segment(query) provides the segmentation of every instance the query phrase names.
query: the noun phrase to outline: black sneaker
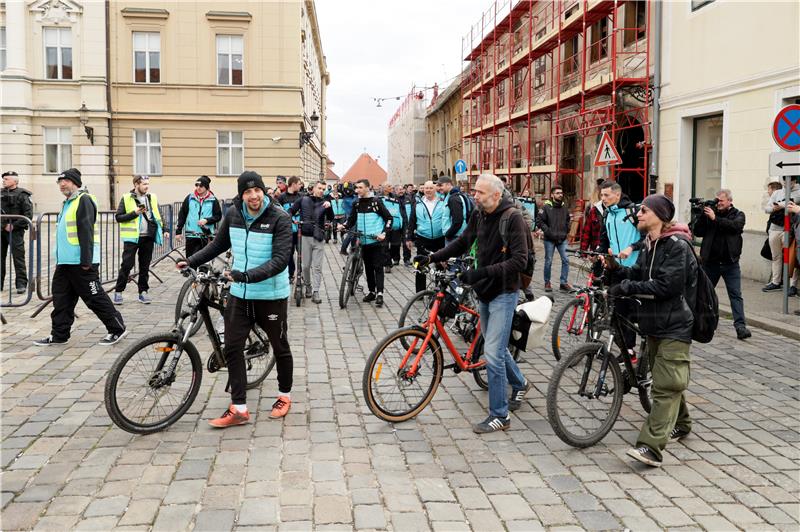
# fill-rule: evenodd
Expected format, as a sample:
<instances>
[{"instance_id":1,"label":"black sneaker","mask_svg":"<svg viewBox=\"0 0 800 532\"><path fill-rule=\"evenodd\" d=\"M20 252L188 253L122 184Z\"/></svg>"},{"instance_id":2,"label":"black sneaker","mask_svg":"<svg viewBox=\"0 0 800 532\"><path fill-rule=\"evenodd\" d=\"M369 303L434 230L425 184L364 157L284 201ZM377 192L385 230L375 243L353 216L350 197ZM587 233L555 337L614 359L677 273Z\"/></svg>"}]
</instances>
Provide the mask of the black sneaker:
<instances>
[{"instance_id":1,"label":"black sneaker","mask_svg":"<svg viewBox=\"0 0 800 532\"><path fill-rule=\"evenodd\" d=\"M490 416L483 421L477 424L474 424L472 428L474 433L481 434L490 433L502 430L507 430L510 426L510 415L505 418Z\"/></svg>"},{"instance_id":2,"label":"black sneaker","mask_svg":"<svg viewBox=\"0 0 800 532\"><path fill-rule=\"evenodd\" d=\"M374 293L370 292L362 299L362 302L368 303L376 300L376 296Z\"/></svg>"},{"instance_id":3,"label":"black sneaker","mask_svg":"<svg viewBox=\"0 0 800 532\"><path fill-rule=\"evenodd\" d=\"M392 272L392 266L390 265L386 265L384 268L384 273L388 274Z\"/></svg>"},{"instance_id":4,"label":"black sneaker","mask_svg":"<svg viewBox=\"0 0 800 532\"><path fill-rule=\"evenodd\" d=\"M378 307L382 307L384 303L384 299L382 294L378 294L375 300L375 306Z\"/></svg>"},{"instance_id":5,"label":"black sneaker","mask_svg":"<svg viewBox=\"0 0 800 532\"><path fill-rule=\"evenodd\" d=\"M532 390L532 385L530 381L526 380L524 388L517 390L512 390L511 398L509 400L509 410L514 411L518 410L522 405L522 401L523 401L528 391Z\"/></svg>"},{"instance_id":6,"label":"black sneaker","mask_svg":"<svg viewBox=\"0 0 800 532\"><path fill-rule=\"evenodd\" d=\"M97 345L108 346L113 345L117 343L128 334L127 328L126 330L119 334L110 333L105 336Z\"/></svg>"},{"instance_id":7,"label":"black sneaker","mask_svg":"<svg viewBox=\"0 0 800 532\"><path fill-rule=\"evenodd\" d=\"M659 459L651 449L645 446L641 446L643 447L628 449L627 455L651 467L660 467L663 461Z\"/></svg>"},{"instance_id":8,"label":"black sneaker","mask_svg":"<svg viewBox=\"0 0 800 532\"><path fill-rule=\"evenodd\" d=\"M762 288L762 292L764 292L777 291L782 289L781 285L770 282L770 283L765 286Z\"/></svg>"},{"instance_id":9,"label":"black sneaker","mask_svg":"<svg viewBox=\"0 0 800 532\"><path fill-rule=\"evenodd\" d=\"M308 285L309 286L306 286L305 294L305 298L311 298L313 294L313 291L312 286Z\"/></svg>"},{"instance_id":10,"label":"black sneaker","mask_svg":"<svg viewBox=\"0 0 800 532\"><path fill-rule=\"evenodd\" d=\"M32 343L37 346L42 346L57 345L66 344L68 340L55 340L52 335L46 337L35 341Z\"/></svg>"},{"instance_id":11,"label":"black sneaker","mask_svg":"<svg viewBox=\"0 0 800 532\"><path fill-rule=\"evenodd\" d=\"M393 266L399 266L400 262L398 259L397 261L393 261Z\"/></svg>"},{"instance_id":12,"label":"black sneaker","mask_svg":"<svg viewBox=\"0 0 800 532\"><path fill-rule=\"evenodd\" d=\"M405 267L410 267L411 265L411 261L409 260L404 260L403 263Z\"/></svg>"},{"instance_id":13,"label":"black sneaker","mask_svg":"<svg viewBox=\"0 0 800 532\"><path fill-rule=\"evenodd\" d=\"M313 292L312 298L312 302L316 304L321 304L322 302L319 292Z\"/></svg>"},{"instance_id":14,"label":"black sneaker","mask_svg":"<svg viewBox=\"0 0 800 532\"><path fill-rule=\"evenodd\" d=\"M736 329L737 337L739 340L743 340L751 337L752 335L750 331L745 327L741 327Z\"/></svg>"},{"instance_id":15,"label":"black sneaker","mask_svg":"<svg viewBox=\"0 0 800 532\"><path fill-rule=\"evenodd\" d=\"M793 286L789 288L788 292L788 296L790 297L794 297L798 295L798 291L797 287ZM18 293L20 293L19 290Z\"/></svg>"},{"instance_id":16,"label":"black sneaker","mask_svg":"<svg viewBox=\"0 0 800 532\"><path fill-rule=\"evenodd\" d=\"M340 255L344 256L348 256L348 251L344 250L340 250Z\"/></svg>"},{"instance_id":17,"label":"black sneaker","mask_svg":"<svg viewBox=\"0 0 800 532\"><path fill-rule=\"evenodd\" d=\"M681 440L690 434L690 430L687 430L682 428L674 427L669 436L670 440L680 441Z\"/></svg>"},{"instance_id":18,"label":"black sneaker","mask_svg":"<svg viewBox=\"0 0 800 532\"><path fill-rule=\"evenodd\" d=\"M568 293L571 293L575 291L574 287L568 283L562 283L564 284L560 284L559 289L560 291Z\"/></svg>"}]
</instances>

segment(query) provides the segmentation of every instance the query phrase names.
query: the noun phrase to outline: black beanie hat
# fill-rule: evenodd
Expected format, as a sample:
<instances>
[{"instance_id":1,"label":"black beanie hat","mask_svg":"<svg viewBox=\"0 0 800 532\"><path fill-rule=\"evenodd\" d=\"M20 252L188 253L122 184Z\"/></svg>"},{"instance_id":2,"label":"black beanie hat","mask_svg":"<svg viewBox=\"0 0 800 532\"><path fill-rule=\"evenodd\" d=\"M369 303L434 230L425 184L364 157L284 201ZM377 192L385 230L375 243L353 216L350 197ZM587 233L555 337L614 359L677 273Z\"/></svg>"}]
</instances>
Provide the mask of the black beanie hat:
<instances>
[{"instance_id":1,"label":"black beanie hat","mask_svg":"<svg viewBox=\"0 0 800 532\"><path fill-rule=\"evenodd\" d=\"M247 189L256 187L261 189L262 191L267 192L261 175L253 171L245 171L238 177L238 194L240 198Z\"/></svg>"},{"instance_id":2,"label":"black beanie hat","mask_svg":"<svg viewBox=\"0 0 800 532\"><path fill-rule=\"evenodd\" d=\"M81 173L78 169L74 168L69 169L64 171L58 176L57 181L63 179L67 179L75 183L78 187L82 187Z\"/></svg>"},{"instance_id":3,"label":"black beanie hat","mask_svg":"<svg viewBox=\"0 0 800 532\"><path fill-rule=\"evenodd\" d=\"M208 176L204 175L201 175L195 182L196 185L200 185L207 189L210 189L210 184L211 180Z\"/></svg>"},{"instance_id":4,"label":"black beanie hat","mask_svg":"<svg viewBox=\"0 0 800 532\"><path fill-rule=\"evenodd\" d=\"M652 194L643 200L642 205L645 206L653 212L658 218L664 222L670 222L673 218L675 214L675 207L672 201L666 196L662 194Z\"/></svg>"}]
</instances>

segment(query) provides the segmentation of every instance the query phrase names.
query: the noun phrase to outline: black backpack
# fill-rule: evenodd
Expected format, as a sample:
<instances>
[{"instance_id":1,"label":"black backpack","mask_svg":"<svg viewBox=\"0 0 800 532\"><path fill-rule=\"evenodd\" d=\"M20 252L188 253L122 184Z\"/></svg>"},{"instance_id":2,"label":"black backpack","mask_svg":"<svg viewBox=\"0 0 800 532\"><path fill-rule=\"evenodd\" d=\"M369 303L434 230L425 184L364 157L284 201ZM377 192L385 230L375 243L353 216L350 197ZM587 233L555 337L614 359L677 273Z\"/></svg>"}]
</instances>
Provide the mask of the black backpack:
<instances>
[{"instance_id":1,"label":"black backpack","mask_svg":"<svg viewBox=\"0 0 800 532\"><path fill-rule=\"evenodd\" d=\"M702 343L709 343L713 338L719 322L719 304L717 295L714 287L701 265L701 261L695 252L693 245L687 241L687 244L690 248L697 264L697 282L694 309L692 307L693 319L692 339L697 342Z\"/></svg>"},{"instance_id":2,"label":"black backpack","mask_svg":"<svg viewBox=\"0 0 800 532\"><path fill-rule=\"evenodd\" d=\"M535 256L533 239L531 231L525 231L527 239L528 251L528 255L525 267L520 274L521 289L526 289L531 284L536 260ZM499 230L503 244L503 248L502 253L506 253L508 249L508 228L511 216L517 211L522 217L522 212L517 208L510 208L505 210L501 216L499 223Z\"/></svg>"}]
</instances>

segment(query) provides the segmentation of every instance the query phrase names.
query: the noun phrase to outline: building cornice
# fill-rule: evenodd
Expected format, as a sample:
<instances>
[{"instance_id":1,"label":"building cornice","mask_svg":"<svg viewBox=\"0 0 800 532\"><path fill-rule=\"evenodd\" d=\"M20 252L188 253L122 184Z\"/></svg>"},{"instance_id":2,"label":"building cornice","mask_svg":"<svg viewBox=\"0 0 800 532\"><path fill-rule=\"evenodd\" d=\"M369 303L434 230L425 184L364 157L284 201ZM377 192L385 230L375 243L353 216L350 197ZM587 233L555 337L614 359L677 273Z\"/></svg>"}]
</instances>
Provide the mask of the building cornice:
<instances>
[{"instance_id":1,"label":"building cornice","mask_svg":"<svg viewBox=\"0 0 800 532\"><path fill-rule=\"evenodd\" d=\"M252 19L252 15L248 12L222 11L208 11L205 17L209 20L235 22L250 22Z\"/></svg>"},{"instance_id":2,"label":"building cornice","mask_svg":"<svg viewBox=\"0 0 800 532\"><path fill-rule=\"evenodd\" d=\"M126 7L121 10L122 16L128 18L138 18L161 19L167 19L169 16L169 12L165 9L131 7Z\"/></svg>"}]
</instances>

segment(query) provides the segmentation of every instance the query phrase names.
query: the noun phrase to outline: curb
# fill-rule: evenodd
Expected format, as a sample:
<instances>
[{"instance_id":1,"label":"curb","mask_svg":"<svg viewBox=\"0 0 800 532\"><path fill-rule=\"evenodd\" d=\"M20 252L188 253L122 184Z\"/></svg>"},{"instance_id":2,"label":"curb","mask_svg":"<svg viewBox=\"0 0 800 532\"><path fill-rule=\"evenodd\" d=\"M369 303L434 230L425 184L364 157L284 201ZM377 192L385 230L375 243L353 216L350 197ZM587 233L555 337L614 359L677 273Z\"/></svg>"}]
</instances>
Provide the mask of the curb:
<instances>
[{"instance_id":1,"label":"curb","mask_svg":"<svg viewBox=\"0 0 800 532\"><path fill-rule=\"evenodd\" d=\"M792 328L790 323L782 322L756 315L754 317L752 314L747 316L747 325L757 327L761 329L787 337L795 340L800 341L800 328ZM732 314L730 306L719 303L720 316L732 319ZM786 316L791 319L795 315L791 314Z\"/></svg>"}]
</instances>

